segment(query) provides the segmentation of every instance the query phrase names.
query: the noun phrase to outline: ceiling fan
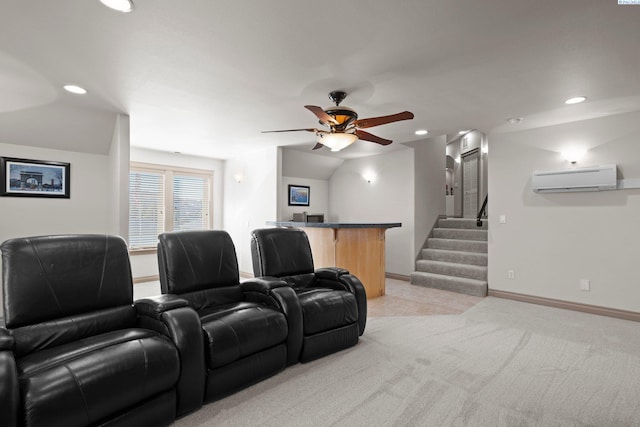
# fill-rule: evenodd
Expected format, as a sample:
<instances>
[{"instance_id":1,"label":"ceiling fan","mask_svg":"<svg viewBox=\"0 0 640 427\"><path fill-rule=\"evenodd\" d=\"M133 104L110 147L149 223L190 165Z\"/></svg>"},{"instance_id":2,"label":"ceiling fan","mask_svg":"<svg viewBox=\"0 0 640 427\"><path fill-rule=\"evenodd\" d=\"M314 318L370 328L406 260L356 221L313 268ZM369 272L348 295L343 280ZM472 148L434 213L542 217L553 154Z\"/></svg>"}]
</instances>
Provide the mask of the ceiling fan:
<instances>
[{"instance_id":1,"label":"ceiling fan","mask_svg":"<svg viewBox=\"0 0 640 427\"><path fill-rule=\"evenodd\" d=\"M306 108L316 115L322 125L326 126L329 130L313 128L289 129L285 130L265 131L261 133L304 131L316 133L317 142L313 149L314 150L327 146L332 151L339 151L360 139L383 145L391 144L392 140L382 138L360 129L373 127L398 121L414 119L414 114L408 111L390 115L363 119L359 119L356 110L339 104L346 98L347 93L343 91L331 91L328 96L336 105L324 109L318 106L310 105L305 105Z\"/></svg>"}]
</instances>

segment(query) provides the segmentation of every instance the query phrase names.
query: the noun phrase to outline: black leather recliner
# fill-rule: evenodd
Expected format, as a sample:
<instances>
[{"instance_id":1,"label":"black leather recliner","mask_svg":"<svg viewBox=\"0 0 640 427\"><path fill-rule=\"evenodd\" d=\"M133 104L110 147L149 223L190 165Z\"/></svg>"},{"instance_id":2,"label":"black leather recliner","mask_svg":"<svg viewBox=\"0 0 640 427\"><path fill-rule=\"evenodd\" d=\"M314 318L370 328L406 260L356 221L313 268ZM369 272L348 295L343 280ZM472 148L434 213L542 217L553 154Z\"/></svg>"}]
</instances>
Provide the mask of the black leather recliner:
<instances>
[{"instance_id":1,"label":"black leather recliner","mask_svg":"<svg viewBox=\"0 0 640 427\"><path fill-rule=\"evenodd\" d=\"M193 359L190 347L180 331L177 335L182 342L175 342L163 334L139 326L148 313L163 317L175 325L197 323L197 317L184 301L167 306L148 300L140 311L134 306L131 271L126 243L120 237L100 235L69 235L11 239L1 245L3 260L4 319L6 328L0 328L0 414L2 426L80 426L97 425L158 426L171 424L177 415L198 408L202 402L202 396L194 396L192 392L180 394L192 380L189 367L183 364Z\"/></svg>"},{"instance_id":2,"label":"black leather recliner","mask_svg":"<svg viewBox=\"0 0 640 427\"><path fill-rule=\"evenodd\" d=\"M314 269L313 258L308 238L305 232L299 229L285 228L267 228L253 231L251 235L251 246L254 276L270 276L283 279L295 290L303 313L303 344L299 361L305 362L355 345L365 329L367 313L367 303L365 290L360 280L345 269L335 267Z\"/></svg>"},{"instance_id":3,"label":"black leather recliner","mask_svg":"<svg viewBox=\"0 0 640 427\"><path fill-rule=\"evenodd\" d=\"M264 280L259 278L240 283L235 247L227 231L214 230L162 233L159 237L158 254L161 288L163 294L171 294L187 300L200 317L207 373L201 379L206 388L205 402L218 399L279 372L288 365L296 363L300 352L302 336L300 319L301 313L295 294L282 280Z\"/></svg>"}]
</instances>

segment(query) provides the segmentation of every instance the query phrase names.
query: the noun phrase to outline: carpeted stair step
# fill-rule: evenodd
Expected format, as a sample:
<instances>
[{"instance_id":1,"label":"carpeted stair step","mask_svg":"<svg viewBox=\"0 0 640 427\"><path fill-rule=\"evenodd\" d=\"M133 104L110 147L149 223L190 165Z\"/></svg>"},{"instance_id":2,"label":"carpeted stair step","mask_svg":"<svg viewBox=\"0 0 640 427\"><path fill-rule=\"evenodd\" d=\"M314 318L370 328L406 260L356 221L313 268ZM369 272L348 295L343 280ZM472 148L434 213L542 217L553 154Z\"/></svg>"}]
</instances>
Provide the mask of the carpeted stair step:
<instances>
[{"instance_id":1,"label":"carpeted stair step","mask_svg":"<svg viewBox=\"0 0 640 427\"><path fill-rule=\"evenodd\" d=\"M487 247L488 245L486 241L463 240L455 239L429 238L427 241L427 249L441 249L446 250L470 252L483 253L487 253Z\"/></svg>"},{"instance_id":2,"label":"carpeted stair step","mask_svg":"<svg viewBox=\"0 0 640 427\"><path fill-rule=\"evenodd\" d=\"M422 258L416 261L416 271L410 275L411 284L478 296L486 296L488 291L487 274L488 259L487 252L488 229L486 219L481 227L477 227L476 218L441 218L432 232L420 254Z\"/></svg>"},{"instance_id":3,"label":"carpeted stair step","mask_svg":"<svg viewBox=\"0 0 640 427\"><path fill-rule=\"evenodd\" d=\"M464 264L429 260L417 260L416 267L417 271L459 277L467 278L487 281L487 267Z\"/></svg>"},{"instance_id":4,"label":"carpeted stair step","mask_svg":"<svg viewBox=\"0 0 640 427\"><path fill-rule=\"evenodd\" d=\"M410 275L410 280L411 284L421 286L439 289L454 292L483 297L487 295L488 286L487 281L456 277L424 272L415 272Z\"/></svg>"},{"instance_id":5,"label":"carpeted stair step","mask_svg":"<svg viewBox=\"0 0 640 427\"><path fill-rule=\"evenodd\" d=\"M442 228L434 228L433 231L433 238L455 239L464 240L483 241L487 241L487 230L477 229L479 230L471 229L464 229Z\"/></svg>"},{"instance_id":6,"label":"carpeted stair step","mask_svg":"<svg viewBox=\"0 0 640 427\"><path fill-rule=\"evenodd\" d=\"M438 223L438 228L449 228L466 229L483 230L487 230L488 226L488 222L486 218L483 219L483 223L481 227L477 227L476 220L475 218L471 219L467 218L441 218Z\"/></svg>"},{"instance_id":7,"label":"carpeted stair step","mask_svg":"<svg viewBox=\"0 0 640 427\"><path fill-rule=\"evenodd\" d=\"M486 267L488 264L488 255L485 253L470 252L438 249L423 249L421 253L422 259L455 263L461 263Z\"/></svg>"}]
</instances>

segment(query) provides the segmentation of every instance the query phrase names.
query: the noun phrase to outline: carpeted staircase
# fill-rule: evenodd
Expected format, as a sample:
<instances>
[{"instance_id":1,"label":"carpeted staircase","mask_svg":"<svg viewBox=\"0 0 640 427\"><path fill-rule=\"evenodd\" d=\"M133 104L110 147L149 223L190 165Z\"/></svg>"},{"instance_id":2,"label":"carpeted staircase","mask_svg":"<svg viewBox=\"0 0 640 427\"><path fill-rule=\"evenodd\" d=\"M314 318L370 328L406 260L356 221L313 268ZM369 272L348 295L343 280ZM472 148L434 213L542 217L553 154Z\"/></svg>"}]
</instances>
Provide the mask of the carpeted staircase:
<instances>
[{"instance_id":1,"label":"carpeted staircase","mask_svg":"<svg viewBox=\"0 0 640 427\"><path fill-rule=\"evenodd\" d=\"M410 275L411 284L478 296L486 296L488 287L487 280L487 221L484 219L482 227L477 227L476 219L456 218L441 218L436 226L432 231L432 237L427 239L426 247L421 250L421 258L416 263L416 271Z\"/></svg>"}]
</instances>

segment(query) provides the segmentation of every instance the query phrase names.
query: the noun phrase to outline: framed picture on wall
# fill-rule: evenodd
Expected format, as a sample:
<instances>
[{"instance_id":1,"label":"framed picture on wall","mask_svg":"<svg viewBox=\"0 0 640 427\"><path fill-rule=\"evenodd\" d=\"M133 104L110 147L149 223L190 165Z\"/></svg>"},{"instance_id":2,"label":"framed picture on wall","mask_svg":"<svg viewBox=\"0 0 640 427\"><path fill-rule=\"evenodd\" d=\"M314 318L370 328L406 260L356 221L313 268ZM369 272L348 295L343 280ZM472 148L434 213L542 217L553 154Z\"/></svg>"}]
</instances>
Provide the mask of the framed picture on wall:
<instances>
[{"instance_id":1,"label":"framed picture on wall","mask_svg":"<svg viewBox=\"0 0 640 427\"><path fill-rule=\"evenodd\" d=\"M288 187L289 198L288 203L289 206L309 206L310 194L310 186L293 185L289 184Z\"/></svg>"},{"instance_id":2,"label":"framed picture on wall","mask_svg":"<svg viewBox=\"0 0 640 427\"><path fill-rule=\"evenodd\" d=\"M0 157L0 196L27 197L64 198L70 198L70 163L24 159L5 157Z\"/></svg>"}]
</instances>

